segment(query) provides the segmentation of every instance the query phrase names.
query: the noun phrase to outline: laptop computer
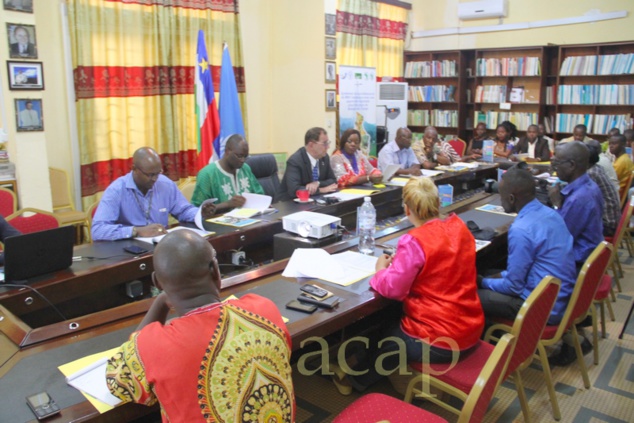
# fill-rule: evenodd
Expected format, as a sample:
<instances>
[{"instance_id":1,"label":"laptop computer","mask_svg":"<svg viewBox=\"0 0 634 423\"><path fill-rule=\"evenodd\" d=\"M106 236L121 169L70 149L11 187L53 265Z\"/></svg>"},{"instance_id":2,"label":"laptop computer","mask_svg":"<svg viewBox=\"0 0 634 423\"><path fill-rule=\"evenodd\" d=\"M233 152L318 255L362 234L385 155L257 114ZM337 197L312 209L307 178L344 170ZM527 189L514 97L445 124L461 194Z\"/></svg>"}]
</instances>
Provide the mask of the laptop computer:
<instances>
[{"instance_id":1,"label":"laptop computer","mask_svg":"<svg viewBox=\"0 0 634 423\"><path fill-rule=\"evenodd\" d=\"M19 281L42 275L70 267L72 263L75 230L74 226L64 226L54 229L20 235L6 238L4 244L5 265L4 270L5 282Z\"/></svg>"}]
</instances>

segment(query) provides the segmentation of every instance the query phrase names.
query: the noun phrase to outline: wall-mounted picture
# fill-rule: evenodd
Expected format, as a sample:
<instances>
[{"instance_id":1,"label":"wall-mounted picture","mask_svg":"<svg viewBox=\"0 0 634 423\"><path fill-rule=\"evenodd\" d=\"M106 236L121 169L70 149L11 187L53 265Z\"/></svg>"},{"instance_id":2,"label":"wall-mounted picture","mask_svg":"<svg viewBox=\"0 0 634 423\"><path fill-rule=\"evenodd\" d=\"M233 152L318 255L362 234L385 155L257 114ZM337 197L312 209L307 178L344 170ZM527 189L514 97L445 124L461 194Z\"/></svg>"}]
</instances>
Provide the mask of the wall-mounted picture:
<instances>
[{"instance_id":1,"label":"wall-mounted picture","mask_svg":"<svg viewBox=\"0 0 634 423\"><path fill-rule=\"evenodd\" d=\"M332 14L325 14L325 33L326 35L335 36L336 34L336 15Z\"/></svg>"},{"instance_id":2,"label":"wall-mounted picture","mask_svg":"<svg viewBox=\"0 0 634 423\"><path fill-rule=\"evenodd\" d=\"M22 12L29 13L33 13L33 0L3 0L4 8L5 10L9 10Z\"/></svg>"},{"instance_id":3,"label":"wall-mounted picture","mask_svg":"<svg viewBox=\"0 0 634 423\"><path fill-rule=\"evenodd\" d=\"M336 38L326 37L325 40L325 58L328 60L335 60L336 58Z\"/></svg>"},{"instance_id":4,"label":"wall-mounted picture","mask_svg":"<svg viewBox=\"0 0 634 423\"><path fill-rule=\"evenodd\" d=\"M325 110L328 111L336 111L336 90L331 90L327 89L326 91L325 89L325 106L326 104Z\"/></svg>"},{"instance_id":5,"label":"wall-mounted picture","mask_svg":"<svg viewBox=\"0 0 634 423\"><path fill-rule=\"evenodd\" d=\"M16 120L17 132L43 131L42 100L40 99L15 99Z\"/></svg>"},{"instance_id":6,"label":"wall-mounted picture","mask_svg":"<svg viewBox=\"0 0 634 423\"><path fill-rule=\"evenodd\" d=\"M9 80L9 88L12 90L44 90L44 85L42 62L25 62L7 61L7 68Z\"/></svg>"},{"instance_id":7,"label":"wall-mounted picture","mask_svg":"<svg viewBox=\"0 0 634 423\"><path fill-rule=\"evenodd\" d=\"M9 50L10 58L37 59L37 47L35 31L35 26L33 25L7 23L7 37L9 45Z\"/></svg>"},{"instance_id":8,"label":"wall-mounted picture","mask_svg":"<svg viewBox=\"0 0 634 423\"><path fill-rule=\"evenodd\" d=\"M335 83L336 81L336 63L327 61L326 63L325 61L325 82L328 83Z\"/></svg>"}]
</instances>

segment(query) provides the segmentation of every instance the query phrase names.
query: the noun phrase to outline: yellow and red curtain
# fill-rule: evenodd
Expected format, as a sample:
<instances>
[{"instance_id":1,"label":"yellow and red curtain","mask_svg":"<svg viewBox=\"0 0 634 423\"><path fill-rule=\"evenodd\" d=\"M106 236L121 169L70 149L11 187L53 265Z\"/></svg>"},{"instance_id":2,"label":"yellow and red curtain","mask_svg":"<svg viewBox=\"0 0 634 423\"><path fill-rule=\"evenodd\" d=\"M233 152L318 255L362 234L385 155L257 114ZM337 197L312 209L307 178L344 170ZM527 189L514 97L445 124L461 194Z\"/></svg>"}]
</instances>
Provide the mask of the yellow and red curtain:
<instances>
[{"instance_id":1,"label":"yellow and red curtain","mask_svg":"<svg viewBox=\"0 0 634 423\"><path fill-rule=\"evenodd\" d=\"M337 65L375 67L378 81L383 77L391 77L398 81L403 78L403 58L404 46L408 25L408 11L403 8L387 4L374 2L369 0L338 0L336 16L337 60Z\"/></svg>"},{"instance_id":2,"label":"yellow and red curtain","mask_svg":"<svg viewBox=\"0 0 634 423\"><path fill-rule=\"evenodd\" d=\"M194 96L195 65L198 29L204 30L214 83L214 91L218 93L223 42L227 42L233 62L239 96L246 127L245 88L238 11L238 0L68 0L69 18L81 163L81 190L85 205L93 204L98 193L102 191L116 178L130 171L132 153L141 146L153 147L162 156L164 173L173 180L196 175L197 125L195 117Z\"/></svg>"}]
</instances>

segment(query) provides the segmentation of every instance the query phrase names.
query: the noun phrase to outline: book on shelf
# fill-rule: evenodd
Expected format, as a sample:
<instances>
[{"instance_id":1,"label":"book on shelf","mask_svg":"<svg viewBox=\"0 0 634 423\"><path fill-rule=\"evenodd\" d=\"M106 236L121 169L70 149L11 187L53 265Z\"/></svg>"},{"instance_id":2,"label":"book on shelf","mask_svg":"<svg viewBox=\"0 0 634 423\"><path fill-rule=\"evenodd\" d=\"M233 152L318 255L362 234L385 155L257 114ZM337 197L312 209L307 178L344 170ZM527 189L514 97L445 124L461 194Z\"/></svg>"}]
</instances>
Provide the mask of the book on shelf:
<instances>
[{"instance_id":1,"label":"book on shelf","mask_svg":"<svg viewBox=\"0 0 634 423\"><path fill-rule=\"evenodd\" d=\"M510 57L508 58L478 58L476 61L476 72L477 76L537 76L541 75L541 61L539 57Z\"/></svg>"},{"instance_id":2,"label":"book on shelf","mask_svg":"<svg viewBox=\"0 0 634 423\"><path fill-rule=\"evenodd\" d=\"M575 56L570 56L565 58L560 69L560 75L565 76L605 75L611 75L634 74L634 53L629 53L625 54L597 55Z\"/></svg>"},{"instance_id":3,"label":"book on shelf","mask_svg":"<svg viewBox=\"0 0 634 423\"><path fill-rule=\"evenodd\" d=\"M611 115L599 114L571 114L559 113L556 118L556 126L557 132L563 132L572 133L575 125L580 124L584 124L588 128L588 132L594 134L606 134L612 128L618 128L622 131L632 127L632 114Z\"/></svg>"},{"instance_id":4,"label":"book on shelf","mask_svg":"<svg viewBox=\"0 0 634 423\"><path fill-rule=\"evenodd\" d=\"M443 77L453 77L457 76L456 67L456 60L445 60L439 61L435 60L433 61L419 61L407 62L405 66L405 70L404 74L405 78Z\"/></svg>"},{"instance_id":5,"label":"book on shelf","mask_svg":"<svg viewBox=\"0 0 634 423\"><path fill-rule=\"evenodd\" d=\"M604 105L634 105L634 85L613 84L607 85L561 85L558 87L557 98L559 104L572 104L593 105L597 104Z\"/></svg>"},{"instance_id":6,"label":"book on shelf","mask_svg":"<svg viewBox=\"0 0 634 423\"><path fill-rule=\"evenodd\" d=\"M417 86L410 86L408 88L408 101L413 102L455 102L454 97L456 87L452 85Z\"/></svg>"},{"instance_id":7,"label":"book on shelf","mask_svg":"<svg viewBox=\"0 0 634 423\"><path fill-rule=\"evenodd\" d=\"M517 126L518 130L526 130L529 125L538 123L538 113L516 112L481 111L476 111L474 114L474 122L478 123L482 122L486 124L487 128L495 128L502 122L508 120Z\"/></svg>"},{"instance_id":8,"label":"book on shelf","mask_svg":"<svg viewBox=\"0 0 634 423\"><path fill-rule=\"evenodd\" d=\"M507 97L507 85L477 85L474 101L477 103L498 103L505 102Z\"/></svg>"}]
</instances>

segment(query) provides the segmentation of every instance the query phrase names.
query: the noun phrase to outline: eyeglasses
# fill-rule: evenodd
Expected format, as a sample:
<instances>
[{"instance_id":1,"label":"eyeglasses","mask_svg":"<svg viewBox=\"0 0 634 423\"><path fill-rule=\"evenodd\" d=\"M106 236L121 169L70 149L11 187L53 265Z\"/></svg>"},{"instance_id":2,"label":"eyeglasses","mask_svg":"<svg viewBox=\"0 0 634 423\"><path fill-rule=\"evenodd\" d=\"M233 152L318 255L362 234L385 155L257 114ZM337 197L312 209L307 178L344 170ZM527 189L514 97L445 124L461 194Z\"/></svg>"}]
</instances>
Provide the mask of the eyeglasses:
<instances>
[{"instance_id":1,"label":"eyeglasses","mask_svg":"<svg viewBox=\"0 0 634 423\"><path fill-rule=\"evenodd\" d=\"M234 152L231 153L239 160L246 160L248 158L249 154L244 155L242 154L238 154Z\"/></svg>"},{"instance_id":2,"label":"eyeglasses","mask_svg":"<svg viewBox=\"0 0 634 423\"><path fill-rule=\"evenodd\" d=\"M328 141L321 142L313 141L313 143L321 145L328 147L331 143L332 142L328 140Z\"/></svg>"},{"instance_id":3,"label":"eyeglasses","mask_svg":"<svg viewBox=\"0 0 634 423\"><path fill-rule=\"evenodd\" d=\"M574 160L570 159L564 160L552 159L551 162L551 166L553 167L557 167L567 162L574 163Z\"/></svg>"},{"instance_id":4,"label":"eyeglasses","mask_svg":"<svg viewBox=\"0 0 634 423\"><path fill-rule=\"evenodd\" d=\"M158 178L162 173L163 175L163 170L160 171L155 173L147 173L140 169L141 168L136 167L136 171L137 170L145 176L150 179L154 179Z\"/></svg>"}]
</instances>

